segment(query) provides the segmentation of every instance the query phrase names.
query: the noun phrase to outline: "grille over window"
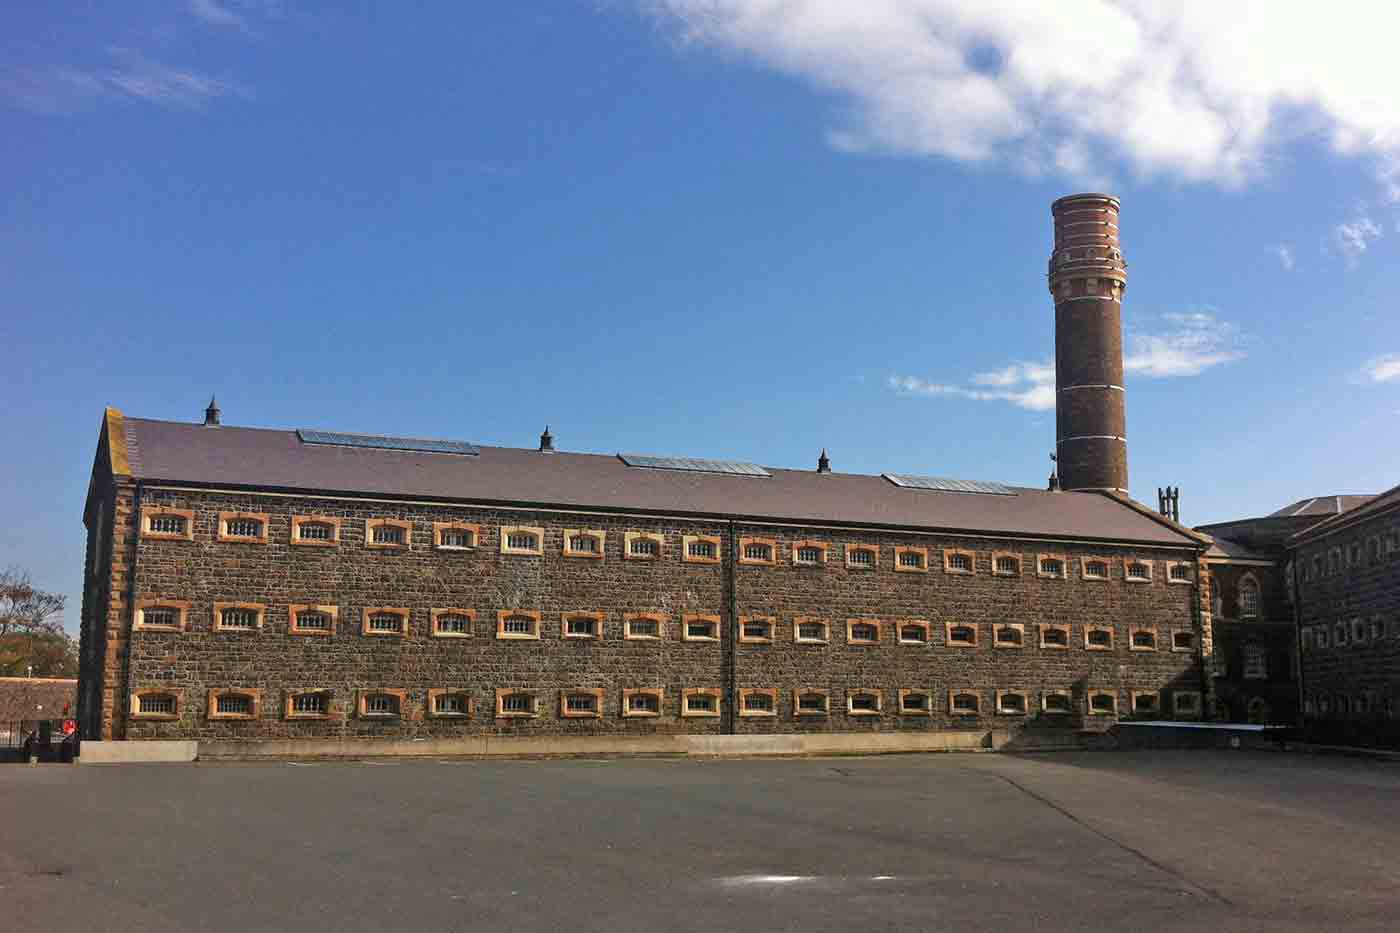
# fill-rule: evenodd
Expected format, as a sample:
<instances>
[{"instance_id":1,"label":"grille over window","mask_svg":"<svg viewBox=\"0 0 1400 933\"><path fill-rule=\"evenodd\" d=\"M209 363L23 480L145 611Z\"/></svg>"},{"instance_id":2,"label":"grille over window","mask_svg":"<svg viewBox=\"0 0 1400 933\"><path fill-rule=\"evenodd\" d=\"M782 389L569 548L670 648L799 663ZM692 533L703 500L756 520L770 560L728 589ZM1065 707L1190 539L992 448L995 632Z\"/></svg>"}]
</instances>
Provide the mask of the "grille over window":
<instances>
[{"instance_id":1,"label":"grille over window","mask_svg":"<svg viewBox=\"0 0 1400 933\"><path fill-rule=\"evenodd\" d=\"M304 693L293 697L292 706L293 712L305 714L325 714L328 710L328 699L326 695L321 693Z\"/></svg>"},{"instance_id":2,"label":"grille over window","mask_svg":"<svg viewBox=\"0 0 1400 933\"><path fill-rule=\"evenodd\" d=\"M464 529L449 529L441 530L440 541L440 546L446 548L469 548L475 545L475 536L471 531Z\"/></svg>"},{"instance_id":3,"label":"grille over window","mask_svg":"<svg viewBox=\"0 0 1400 933\"><path fill-rule=\"evenodd\" d=\"M467 616L456 614L448 614L437 617L437 632L447 634L469 634L471 630L471 620Z\"/></svg>"},{"instance_id":4,"label":"grille over window","mask_svg":"<svg viewBox=\"0 0 1400 933\"><path fill-rule=\"evenodd\" d=\"M772 627L768 620L756 620L753 619L743 622L743 634L746 639L770 639Z\"/></svg>"},{"instance_id":5,"label":"grille over window","mask_svg":"<svg viewBox=\"0 0 1400 933\"><path fill-rule=\"evenodd\" d=\"M658 713L660 705L659 699L655 694L645 693L634 693L629 696L628 703L628 710L635 713Z\"/></svg>"},{"instance_id":6,"label":"grille over window","mask_svg":"<svg viewBox=\"0 0 1400 933\"><path fill-rule=\"evenodd\" d=\"M978 711L980 704L979 698L976 694L968 693L956 693L952 699L952 708L954 712L961 713L974 713Z\"/></svg>"},{"instance_id":7,"label":"grille over window","mask_svg":"<svg viewBox=\"0 0 1400 933\"><path fill-rule=\"evenodd\" d=\"M1112 635L1111 631L1104 629L1090 629L1087 634L1087 640L1089 645L1097 647L1110 647L1112 643Z\"/></svg>"},{"instance_id":8,"label":"grille over window","mask_svg":"<svg viewBox=\"0 0 1400 933\"><path fill-rule=\"evenodd\" d=\"M519 550L533 550L537 548L537 539L535 535L528 533L516 532L508 535L507 540L507 546L512 549Z\"/></svg>"},{"instance_id":9,"label":"grille over window","mask_svg":"<svg viewBox=\"0 0 1400 933\"><path fill-rule=\"evenodd\" d=\"M692 638L702 638L707 639L717 637L717 626L715 622L708 620L689 620L686 624L687 637Z\"/></svg>"},{"instance_id":10,"label":"grille over window","mask_svg":"<svg viewBox=\"0 0 1400 933\"><path fill-rule=\"evenodd\" d=\"M378 715L391 716L398 715L400 711L399 697L391 694L373 694L365 698L365 710L368 715Z\"/></svg>"},{"instance_id":11,"label":"grille over window","mask_svg":"<svg viewBox=\"0 0 1400 933\"><path fill-rule=\"evenodd\" d=\"M867 548L851 548L848 553L848 562L853 565L867 567L875 565L876 559L874 550Z\"/></svg>"},{"instance_id":12,"label":"grille over window","mask_svg":"<svg viewBox=\"0 0 1400 933\"><path fill-rule=\"evenodd\" d=\"M1007 645L1021 645L1023 638L1021 630L1011 625L998 626L995 632L996 640L998 644Z\"/></svg>"},{"instance_id":13,"label":"grille over window","mask_svg":"<svg viewBox=\"0 0 1400 933\"><path fill-rule=\"evenodd\" d=\"M1040 573L1051 576L1063 576L1064 570L1064 563L1058 559L1051 558L1047 558L1040 561Z\"/></svg>"},{"instance_id":14,"label":"grille over window","mask_svg":"<svg viewBox=\"0 0 1400 933\"><path fill-rule=\"evenodd\" d=\"M974 644L976 640L976 630L972 626L966 625L955 625L949 629L948 637L950 642L957 644Z\"/></svg>"},{"instance_id":15,"label":"grille over window","mask_svg":"<svg viewBox=\"0 0 1400 933\"><path fill-rule=\"evenodd\" d=\"M694 694L686 697L686 703L687 709L691 711L710 712L717 709L717 699L713 695L707 694Z\"/></svg>"},{"instance_id":16,"label":"grille over window","mask_svg":"<svg viewBox=\"0 0 1400 933\"><path fill-rule=\"evenodd\" d=\"M717 553L717 547L715 543L710 541L693 541L688 543L687 552L690 557L710 559L716 557Z\"/></svg>"},{"instance_id":17,"label":"grille over window","mask_svg":"<svg viewBox=\"0 0 1400 933\"><path fill-rule=\"evenodd\" d=\"M597 632L597 622L593 617L576 616L566 619L566 633L571 636L595 636Z\"/></svg>"},{"instance_id":18,"label":"grille over window","mask_svg":"<svg viewBox=\"0 0 1400 933\"><path fill-rule=\"evenodd\" d=\"M803 711L813 712L816 711L825 711L827 708L827 699L825 695L814 693L804 693L799 696L798 703L798 708Z\"/></svg>"},{"instance_id":19,"label":"grille over window","mask_svg":"<svg viewBox=\"0 0 1400 933\"><path fill-rule=\"evenodd\" d=\"M569 537L569 549L571 552L590 553L598 553L598 542L596 538L590 535L574 535Z\"/></svg>"},{"instance_id":20,"label":"grille over window","mask_svg":"<svg viewBox=\"0 0 1400 933\"><path fill-rule=\"evenodd\" d=\"M220 714L237 715L252 715L252 700L250 696L239 694L222 694L216 698L216 712Z\"/></svg>"},{"instance_id":21,"label":"grille over window","mask_svg":"<svg viewBox=\"0 0 1400 933\"><path fill-rule=\"evenodd\" d=\"M299 540L308 540L327 541L333 539L334 527L328 523L320 522L303 522L297 525Z\"/></svg>"},{"instance_id":22,"label":"grille over window","mask_svg":"<svg viewBox=\"0 0 1400 933\"><path fill-rule=\"evenodd\" d=\"M388 525L378 525L373 528L372 535L372 543L383 544L403 544L405 540L404 529L398 526Z\"/></svg>"},{"instance_id":23,"label":"grille over window","mask_svg":"<svg viewBox=\"0 0 1400 933\"><path fill-rule=\"evenodd\" d=\"M1189 565L1185 564L1175 564L1170 569L1170 579L1178 581L1189 581L1191 578L1191 569Z\"/></svg>"},{"instance_id":24,"label":"grille over window","mask_svg":"<svg viewBox=\"0 0 1400 933\"><path fill-rule=\"evenodd\" d=\"M961 553L955 553L948 556L948 565L950 570L961 572L970 572L972 569L972 562L968 555Z\"/></svg>"},{"instance_id":25,"label":"grille over window","mask_svg":"<svg viewBox=\"0 0 1400 933\"><path fill-rule=\"evenodd\" d=\"M996 571L1000 574L1019 574L1020 568L1020 560L1014 557L1004 556L999 556L996 561Z\"/></svg>"},{"instance_id":26,"label":"grille over window","mask_svg":"<svg viewBox=\"0 0 1400 933\"><path fill-rule=\"evenodd\" d=\"M899 555L899 565L905 567L918 568L922 568L924 564L924 556L921 552L915 551L901 551Z\"/></svg>"},{"instance_id":27,"label":"grille over window","mask_svg":"<svg viewBox=\"0 0 1400 933\"><path fill-rule=\"evenodd\" d=\"M1068 634L1063 628L1046 628L1042 630L1042 643L1051 646L1067 646L1068 642Z\"/></svg>"},{"instance_id":28,"label":"grille over window","mask_svg":"<svg viewBox=\"0 0 1400 933\"><path fill-rule=\"evenodd\" d=\"M398 632L402 630L404 625L403 617L396 613L374 613L369 618L368 626L371 631L382 632Z\"/></svg>"},{"instance_id":29,"label":"grille over window","mask_svg":"<svg viewBox=\"0 0 1400 933\"><path fill-rule=\"evenodd\" d=\"M507 616L501 626L503 632L509 634L533 634L535 630L535 622L533 618L525 616Z\"/></svg>"},{"instance_id":30,"label":"grille over window","mask_svg":"<svg viewBox=\"0 0 1400 933\"><path fill-rule=\"evenodd\" d=\"M138 708L140 713L161 714L176 714L177 702L174 694L143 694L138 697Z\"/></svg>"},{"instance_id":31,"label":"grille over window","mask_svg":"<svg viewBox=\"0 0 1400 933\"><path fill-rule=\"evenodd\" d=\"M247 518L228 519L225 524L225 535L236 537L260 537L262 532L262 524L259 520Z\"/></svg>"},{"instance_id":32,"label":"grille over window","mask_svg":"<svg viewBox=\"0 0 1400 933\"><path fill-rule=\"evenodd\" d=\"M660 545L656 540L648 538L635 538L630 541L629 552L632 556L647 557L657 556L660 551Z\"/></svg>"},{"instance_id":33,"label":"grille over window","mask_svg":"<svg viewBox=\"0 0 1400 933\"><path fill-rule=\"evenodd\" d=\"M926 627L919 625L907 624L900 627L900 641L911 642L926 642L928 637Z\"/></svg>"},{"instance_id":34,"label":"grille over window","mask_svg":"<svg viewBox=\"0 0 1400 933\"><path fill-rule=\"evenodd\" d=\"M1088 561L1085 565L1085 576L1092 578L1107 578L1109 574L1107 562L1101 561Z\"/></svg>"},{"instance_id":35,"label":"grille over window","mask_svg":"<svg viewBox=\"0 0 1400 933\"><path fill-rule=\"evenodd\" d=\"M1177 649L1190 649L1193 644L1193 637L1192 633L1186 632L1177 632L1173 634L1173 647Z\"/></svg>"},{"instance_id":36,"label":"grille over window","mask_svg":"<svg viewBox=\"0 0 1400 933\"><path fill-rule=\"evenodd\" d=\"M1129 562L1126 567L1126 575L1128 579L1139 580L1149 580L1151 575L1149 565L1141 562Z\"/></svg>"},{"instance_id":37,"label":"grille over window","mask_svg":"<svg viewBox=\"0 0 1400 933\"><path fill-rule=\"evenodd\" d=\"M176 609L160 607L153 607L142 610L142 616L143 624L148 626L179 627L179 613Z\"/></svg>"},{"instance_id":38,"label":"grille over window","mask_svg":"<svg viewBox=\"0 0 1400 933\"><path fill-rule=\"evenodd\" d=\"M827 639L827 626L819 622L803 622L798 625L798 639L804 641L823 641Z\"/></svg>"},{"instance_id":39,"label":"grille over window","mask_svg":"<svg viewBox=\"0 0 1400 933\"><path fill-rule=\"evenodd\" d=\"M1149 630L1138 630L1133 632L1132 637L1132 643L1135 648L1156 648L1156 634Z\"/></svg>"},{"instance_id":40,"label":"grille over window","mask_svg":"<svg viewBox=\"0 0 1400 933\"><path fill-rule=\"evenodd\" d=\"M592 713L597 711L598 705L596 696L589 694L571 694L566 697L566 710L575 713Z\"/></svg>"},{"instance_id":41,"label":"grille over window","mask_svg":"<svg viewBox=\"0 0 1400 933\"><path fill-rule=\"evenodd\" d=\"M258 613L255 609L243 608L225 608L221 614L220 624L222 628L251 629L256 627L258 619Z\"/></svg>"},{"instance_id":42,"label":"grille over window","mask_svg":"<svg viewBox=\"0 0 1400 933\"><path fill-rule=\"evenodd\" d=\"M749 560L758 560L767 561L772 559L772 549L770 545L758 543L749 543L744 546L743 553L745 558Z\"/></svg>"},{"instance_id":43,"label":"grille over window","mask_svg":"<svg viewBox=\"0 0 1400 933\"><path fill-rule=\"evenodd\" d=\"M502 711L509 712L528 713L533 711L533 698L530 694L518 693L506 694L502 699Z\"/></svg>"},{"instance_id":44,"label":"grille over window","mask_svg":"<svg viewBox=\"0 0 1400 933\"><path fill-rule=\"evenodd\" d=\"M154 516L150 521L149 526L152 532L160 533L181 534L185 532L186 520L183 516L166 514Z\"/></svg>"},{"instance_id":45,"label":"grille over window","mask_svg":"<svg viewBox=\"0 0 1400 933\"><path fill-rule=\"evenodd\" d=\"M822 552L819 548L813 547L802 547L797 549L796 555L798 563L805 564L816 564L821 562L822 556Z\"/></svg>"},{"instance_id":46,"label":"grille over window","mask_svg":"<svg viewBox=\"0 0 1400 933\"><path fill-rule=\"evenodd\" d=\"M850 709L857 711L878 711L880 707L880 699L876 694L865 692L858 692L850 695L849 700Z\"/></svg>"},{"instance_id":47,"label":"grille over window","mask_svg":"<svg viewBox=\"0 0 1400 933\"><path fill-rule=\"evenodd\" d=\"M911 711L928 711L930 704L930 699L928 695L924 693L910 693L901 696L901 705L903 709Z\"/></svg>"},{"instance_id":48,"label":"grille over window","mask_svg":"<svg viewBox=\"0 0 1400 933\"><path fill-rule=\"evenodd\" d=\"M745 695L744 702L744 707L747 711L762 712L772 712L774 708L773 697L766 693L751 692Z\"/></svg>"},{"instance_id":49,"label":"grille over window","mask_svg":"<svg viewBox=\"0 0 1400 933\"><path fill-rule=\"evenodd\" d=\"M860 623L853 623L850 627L850 640L854 642L874 642L878 640L879 630L875 624L862 622Z\"/></svg>"},{"instance_id":50,"label":"grille over window","mask_svg":"<svg viewBox=\"0 0 1400 933\"><path fill-rule=\"evenodd\" d=\"M434 712L439 714L464 715L467 711L467 698L461 694L437 694L434 699Z\"/></svg>"},{"instance_id":51,"label":"grille over window","mask_svg":"<svg viewBox=\"0 0 1400 933\"><path fill-rule=\"evenodd\" d=\"M659 622L655 619L649 618L629 619L628 626L628 632L631 637L658 637L660 632Z\"/></svg>"}]
</instances>

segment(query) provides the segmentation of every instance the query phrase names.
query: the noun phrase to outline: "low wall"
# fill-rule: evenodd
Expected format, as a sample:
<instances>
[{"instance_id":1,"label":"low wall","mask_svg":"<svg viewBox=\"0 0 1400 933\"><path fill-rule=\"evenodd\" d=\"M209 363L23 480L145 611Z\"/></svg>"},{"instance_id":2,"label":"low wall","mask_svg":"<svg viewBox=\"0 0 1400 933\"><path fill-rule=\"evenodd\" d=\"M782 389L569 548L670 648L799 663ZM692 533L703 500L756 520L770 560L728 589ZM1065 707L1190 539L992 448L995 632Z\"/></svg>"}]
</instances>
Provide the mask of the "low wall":
<instances>
[{"instance_id":1,"label":"low wall","mask_svg":"<svg viewBox=\"0 0 1400 933\"><path fill-rule=\"evenodd\" d=\"M196 760L200 743L193 740L107 741L83 740L80 746L77 762L83 764L188 762Z\"/></svg>"},{"instance_id":2,"label":"low wall","mask_svg":"<svg viewBox=\"0 0 1400 933\"><path fill-rule=\"evenodd\" d=\"M1279 749L1286 740L1296 737L1296 731L1289 727L1222 723L1162 722L1120 722L1111 731L1119 749Z\"/></svg>"}]
</instances>

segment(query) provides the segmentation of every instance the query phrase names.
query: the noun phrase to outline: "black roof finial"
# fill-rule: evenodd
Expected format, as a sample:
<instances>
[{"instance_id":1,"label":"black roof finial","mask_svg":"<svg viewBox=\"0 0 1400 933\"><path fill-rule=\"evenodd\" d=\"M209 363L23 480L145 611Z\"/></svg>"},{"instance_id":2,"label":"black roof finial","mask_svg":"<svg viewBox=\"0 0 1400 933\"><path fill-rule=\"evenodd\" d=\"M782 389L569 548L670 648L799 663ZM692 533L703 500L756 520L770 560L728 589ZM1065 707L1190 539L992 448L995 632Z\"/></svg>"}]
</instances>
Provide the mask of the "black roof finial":
<instances>
[{"instance_id":1,"label":"black roof finial","mask_svg":"<svg viewBox=\"0 0 1400 933\"><path fill-rule=\"evenodd\" d=\"M544 432L541 434L538 448L540 452L547 452L551 453L555 451L553 444L553 437L549 430L549 426L547 424Z\"/></svg>"},{"instance_id":2,"label":"black roof finial","mask_svg":"<svg viewBox=\"0 0 1400 933\"><path fill-rule=\"evenodd\" d=\"M1047 490L1056 492L1061 491L1061 486L1056 467L1052 466L1052 471L1048 479ZM1052 452L1049 456L1052 464L1057 463L1057 455Z\"/></svg>"},{"instance_id":3,"label":"black roof finial","mask_svg":"<svg viewBox=\"0 0 1400 933\"><path fill-rule=\"evenodd\" d=\"M827 450L823 448L818 460L817 473L831 473L831 467L829 458L827 454Z\"/></svg>"},{"instance_id":4,"label":"black roof finial","mask_svg":"<svg viewBox=\"0 0 1400 933\"><path fill-rule=\"evenodd\" d=\"M220 417L221 413L215 398L211 393L211 398L208 406L205 411L204 421L203 424L207 426L218 426L221 424Z\"/></svg>"}]
</instances>

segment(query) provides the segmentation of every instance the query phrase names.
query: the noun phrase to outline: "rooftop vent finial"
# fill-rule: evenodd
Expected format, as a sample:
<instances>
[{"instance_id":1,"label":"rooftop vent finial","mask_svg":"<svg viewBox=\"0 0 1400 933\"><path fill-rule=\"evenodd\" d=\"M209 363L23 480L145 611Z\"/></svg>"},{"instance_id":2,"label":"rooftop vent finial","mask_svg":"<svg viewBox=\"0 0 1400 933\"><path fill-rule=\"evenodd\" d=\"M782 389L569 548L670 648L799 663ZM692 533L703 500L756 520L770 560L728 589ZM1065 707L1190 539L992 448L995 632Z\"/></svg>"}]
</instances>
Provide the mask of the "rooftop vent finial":
<instances>
[{"instance_id":1,"label":"rooftop vent finial","mask_svg":"<svg viewBox=\"0 0 1400 933\"><path fill-rule=\"evenodd\" d=\"M541 434L538 448L540 452L547 452L551 453L556 451L553 444L553 437L549 430L549 426L547 424L544 432Z\"/></svg>"},{"instance_id":2,"label":"rooftop vent finial","mask_svg":"<svg viewBox=\"0 0 1400 933\"><path fill-rule=\"evenodd\" d=\"M215 397L211 393L211 398L208 406L205 411L203 424L206 426L219 426L221 423L220 418L221 412L217 404Z\"/></svg>"},{"instance_id":3,"label":"rooftop vent finial","mask_svg":"<svg viewBox=\"0 0 1400 933\"><path fill-rule=\"evenodd\" d=\"M1180 488L1168 486L1165 489L1158 487L1159 514L1174 521L1179 523L1179 500Z\"/></svg>"},{"instance_id":4,"label":"rooftop vent finial","mask_svg":"<svg viewBox=\"0 0 1400 933\"><path fill-rule=\"evenodd\" d=\"M1048 479L1047 490L1056 492L1061 491L1061 486L1056 467L1052 465L1052 471ZM1049 455L1053 465L1057 462L1057 458L1056 454L1052 453Z\"/></svg>"},{"instance_id":5,"label":"rooftop vent finial","mask_svg":"<svg viewBox=\"0 0 1400 933\"><path fill-rule=\"evenodd\" d=\"M817 473L831 473L831 464L825 448L823 448L818 459Z\"/></svg>"}]
</instances>

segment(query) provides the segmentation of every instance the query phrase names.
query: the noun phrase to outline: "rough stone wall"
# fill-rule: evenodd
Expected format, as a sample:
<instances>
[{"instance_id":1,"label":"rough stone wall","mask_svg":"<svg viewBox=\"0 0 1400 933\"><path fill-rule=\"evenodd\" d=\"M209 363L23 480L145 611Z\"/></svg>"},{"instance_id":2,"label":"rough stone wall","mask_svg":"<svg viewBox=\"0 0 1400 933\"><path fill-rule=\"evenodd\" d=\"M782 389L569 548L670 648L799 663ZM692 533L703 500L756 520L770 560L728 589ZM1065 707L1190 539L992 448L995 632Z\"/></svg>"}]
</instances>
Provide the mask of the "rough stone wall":
<instances>
[{"instance_id":1,"label":"rough stone wall","mask_svg":"<svg viewBox=\"0 0 1400 933\"><path fill-rule=\"evenodd\" d=\"M1298 713L1296 673L1297 664L1296 629L1283 570L1287 558L1272 566L1237 565L1213 563L1208 567L1214 584L1212 600L1219 612L1213 615L1215 690L1219 705L1215 709L1216 718L1232 722L1247 722L1256 717L1251 712L1251 703L1260 699L1266 704L1264 721L1282 724L1296 724ZM1257 617L1241 618L1240 585L1247 575L1260 586L1260 609ZM1265 677L1246 677L1246 652L1253 645L1265 651Z\"/></svg>"},{"instance_id":2,"label":"rough stone wall","mask_svg":"<svg viewBox=\"0 0 1400 933\"><path fill-rule=\"evenodd\" d=\"M1302 629L1302 670L1305 716L1315 737L1326 740L1400 746L1400 624L1400 512L1391 509L1299 547L1295 560L1310 569L1299 587L1299 623ZM1340 549L1335 572L1329 572L1329 551ZM1313 573L1313 558L1322 557L1322 574ZM1360 545L1360 560L1349 558L1354 545ZM1345 631L1343 644L1338 644L1338 631Z\"/></svg>"},{"instance_id":3,"label":"rough stone wall","mask_svg":"<svg viewBox=\"0 0 1400 933\"><path fill-rule=\"evenodd\" d=\"M194 541L141 540L135 598L190 601L184 632L131 631L131 609L115 598L131 636L128 687L178 689L184 701L177 721L127 720L124 689L115 710L129 737L241 739L489 734L717 733L727 719L679 717L683 688L727 686L728 578L734 573L738 615L775 617L773 644L737 644L734 686L778 689L776 716L734 718L736 732L969 729L1056 730L1108 727L1113 717L1085 716L1086 690L1114 692L1121 717L1129 715L1132 691L1161 691L1164 715L1173 690L1203 690L1197 653L1171 651L1172 632L1195 630L1197 586L1167 583L1167 563L1184 552L1074 547L993 540L739 525L736 534L774 540L774 565L730 565L727 523L148 489L143 504L194 510ZM210 688L260 689L261 711L257 721L211 721L205 717ZM219 511L267 512L267 544L216 542ZM213 632L213 603L228 601L266 603L264 625L256 632ZM289 634L288 604L335 604L340 614L332 637ZM333 548L290 545L292 515L340 517L340 543ZM334 715L328 720L287 720L282 713L288 690L330 689ZM367 605L411 608L409 637L361 635L361 617ZM474 715L465 721L426 717L428 688L463 688L473 695ZM361 689L404 689L403 716L388 720L362 719L355 710ZM540 641L497 641L496 618L502 608L541 612ZM366 548L365 522L378 517L412 522L410 550ZM465 521L481 526L477 548L457 553L432 549L434 521ZM505 524L544 527L543 557L502 555L499 534ZM430 637L430 609L467 608L477 613L471 639ZM561 718L560 691L601 687L606 693L600 718ZM604 560L563 556L563 529L597 529L606 532ZM661 715L651 720L621 717L622 689L662 687ZM508 720L495 717L495 690L509 687L535 692L538 716ZM623 560L623 535L627 531L660 532L666 542L659 562ZM624 640L624 613L657 611L667 617L663 640ZM829 690L831 712L825 719L793 719L793 689L800 686ZM602 639L561 639L561 612L603 612ZM681 561L681 535L721 537L721 561L715 565ZM721 642L681 641L682 618L690 613L721 616ZM881 689L884 709L874 717L847 716L846 691L857 688ZM831 630L826 646L793 644L794 616L827 619ZM872 647L846 644L846 620L879 618L882 640ZM933 716L899 716L899 689L930 689ZM978 716L948 716L948 689L972 688L982 700ZM793 566L793 544L799 540L827 543L827 563L817 567ZM933 622L928 645L898 645L895 625L904 619ZM1073 716L1038 715L1043 690L1073 690ZM845 568L847 543L876 544L880 554L875 571ZM928 548L928 571L894 572L895 546ZM1031 710L1023 717L996 714L995 690L1024 690ZM943 571L943 547L975 551L976 573L956 576ZM976 648L948 647L943 622L973 622L979 631ZM993 647L993 624L1008 621L1025 625L1022 648ZM1041 649L1038 626L1051 621L1070 626L1069 648ZM1068 579L1038 578L1035 559L1041 552L1061 555L1068 563ZM1127 553L1154 563L1151 583L1126 583L1122 559ZM1081 556L1108 558L1113 579L1090 583L1079 576ZM1018 577L991 574L992 551L1012 551L1022 559ZM1085 625L1112 626L1112 650L1085 650ZM1132 651L1131 630L1140 626L1156 628L1156 651Z\"/></svg>"}]
</instances>

